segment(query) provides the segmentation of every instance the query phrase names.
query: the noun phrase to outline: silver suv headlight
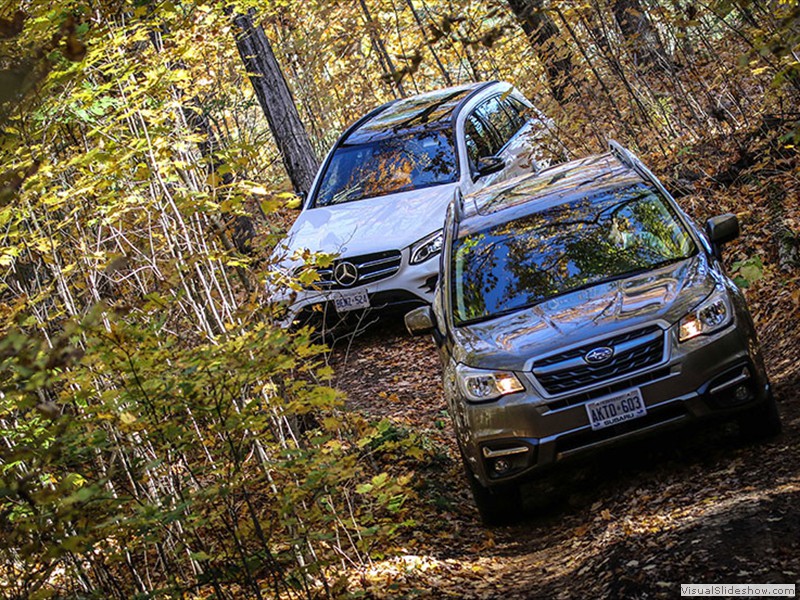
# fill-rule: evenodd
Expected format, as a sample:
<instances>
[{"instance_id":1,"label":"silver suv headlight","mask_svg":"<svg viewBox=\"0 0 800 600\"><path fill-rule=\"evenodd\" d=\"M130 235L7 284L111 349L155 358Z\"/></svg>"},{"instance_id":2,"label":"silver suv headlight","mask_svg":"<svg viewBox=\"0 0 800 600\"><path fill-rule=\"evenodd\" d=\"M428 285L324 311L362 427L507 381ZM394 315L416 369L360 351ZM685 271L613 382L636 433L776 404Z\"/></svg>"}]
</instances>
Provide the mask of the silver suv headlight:
<instances>
[{"instance_id":1,"label":"silver suv headlight","mask_svg":"<svg viewBox=\"0 0 800 600\"><path fill-rule=\"evenodd\" d=\"M721 287L717 287L714 292L691 312L680 320L679 331L679 341L684 342L701 335L707 335L725 327L730 323L733 317L730 301L727 291Z\"/></svg>"},{"instance_id":2,"label":"silver suv headlight","mask_svg":"<svg viewBox=\"0 0 800 600\"><path fill-rule=\"evenodd\" d=\"M411 245L410 260L410 264L415 265L425 261L440 253L443 240L443 230L438 230Z\"/></svg>"},{"instance_id":3,"label":"silver suv headlight","mask_svg":"<svg viewBox=\"0 0 800 600\"><path fill-rule=\"evenodd\" d=\"M483 402L493 400L508 394L523 391L524 387L513 372L476 369L459 363L456 368L457 378L462 393L472 402Z\"/></svg>"}]
</instances>

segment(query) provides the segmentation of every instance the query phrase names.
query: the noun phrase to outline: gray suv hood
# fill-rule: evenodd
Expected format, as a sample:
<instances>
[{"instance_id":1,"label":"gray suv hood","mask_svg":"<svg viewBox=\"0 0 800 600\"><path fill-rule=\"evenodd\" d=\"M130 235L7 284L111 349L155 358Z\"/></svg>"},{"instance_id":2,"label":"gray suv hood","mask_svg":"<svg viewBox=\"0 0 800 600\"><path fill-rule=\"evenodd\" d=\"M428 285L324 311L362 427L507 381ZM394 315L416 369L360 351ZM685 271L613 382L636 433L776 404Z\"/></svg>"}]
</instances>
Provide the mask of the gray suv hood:
<instances>
[{"instance_id":1,"label":"gray suv hood","mask_svg":"<svg viewBox=\"0 0 800 600\"><path fill-rule=\"evenodd\" d=\"M521 371L529 360L587 340L613 335L621 330L658 321L665 325L673 325L712 292L719 277L705 256L701 253L696 256L662 268L628 278L601 284L554 298L527 309L492 320L455 329L456 341L454 355L455 360L474 367L504 369Z\"/></svg>"}]
</instances>

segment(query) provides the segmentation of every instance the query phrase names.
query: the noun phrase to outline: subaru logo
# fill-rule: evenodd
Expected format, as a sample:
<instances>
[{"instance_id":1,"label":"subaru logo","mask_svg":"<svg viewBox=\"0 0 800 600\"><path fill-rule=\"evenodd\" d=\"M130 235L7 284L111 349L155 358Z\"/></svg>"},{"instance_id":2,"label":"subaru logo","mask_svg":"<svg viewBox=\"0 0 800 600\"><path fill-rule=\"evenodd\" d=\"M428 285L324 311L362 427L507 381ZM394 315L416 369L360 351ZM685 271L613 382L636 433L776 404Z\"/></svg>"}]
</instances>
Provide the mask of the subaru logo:
<instances>
[{"instance_id":1,"label":"subaru logo","mask_svg":"<svg viewBox=\"0 0 800 600\"><path fill-rule=\"evenodd\" d=\"M594 364L599 364L608 361L614 355L614 350L609 347L598 347L591 350L584 355L584 359L587 363Z\"/></svg>"},{"instance_id":2,"label":"subaru logo","mask_svg":"<svg viewBox=\"0 0 800 600\"><path fill-rule=\"evenodd\" d=\"M337 264L334 270L334 277L337 283L338 283L344 287L349 287L356 283L358 279L358 268L351 262L344 261Z\"/></svg>"}]
</instances>

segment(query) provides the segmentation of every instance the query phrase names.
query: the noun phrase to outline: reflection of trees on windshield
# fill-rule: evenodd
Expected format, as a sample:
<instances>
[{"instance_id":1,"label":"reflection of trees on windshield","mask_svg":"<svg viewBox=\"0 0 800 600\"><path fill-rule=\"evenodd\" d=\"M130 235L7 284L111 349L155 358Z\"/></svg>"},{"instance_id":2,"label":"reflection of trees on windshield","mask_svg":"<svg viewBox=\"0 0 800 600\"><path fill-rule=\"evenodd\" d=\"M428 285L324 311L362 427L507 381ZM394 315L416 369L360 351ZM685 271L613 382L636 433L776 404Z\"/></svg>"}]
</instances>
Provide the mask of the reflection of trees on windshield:
<instances>
[{"instance_id":1,"label":"reflection of trees on windshield","mask_svg":"<svg viewBox=\"0 0 800 600\"><path fill-rule=\"evenodd\" d=\"M549 208L458 241L454 257L454 281L455 313L458 321L481 319L534 304L553 296L688 257L695 251L693 242L669 206L645 186L634 186L598 198L586 199Z\"/></svg>"},{"instance_id":2,"label":"reflection of trees on windshield","mask_svg":"<svg viewBox=\"0 0 800 600\"><path fill-rule=\"evenodd\" d=\"M357 145L344 145L336 150L325 172L315 204L321 206L340 203L456 181L457 175L456 159L449 130L438 130L379 140Z\"/></svg>"}]
</instances>

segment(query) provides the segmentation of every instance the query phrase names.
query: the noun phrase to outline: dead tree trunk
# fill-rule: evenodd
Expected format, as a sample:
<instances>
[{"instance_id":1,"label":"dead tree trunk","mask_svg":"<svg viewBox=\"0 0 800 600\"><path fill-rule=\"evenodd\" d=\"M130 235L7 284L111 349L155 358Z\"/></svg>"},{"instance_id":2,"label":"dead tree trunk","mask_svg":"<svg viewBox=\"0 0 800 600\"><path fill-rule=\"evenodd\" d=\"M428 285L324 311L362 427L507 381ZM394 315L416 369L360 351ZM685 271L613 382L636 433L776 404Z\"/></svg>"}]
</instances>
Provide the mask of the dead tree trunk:
<instances>
[{"instance_id":1,"label":"dead tree trunk","mask_svg":"<svg viewBox=\"0 0 800 600\"><path fill-rule=\"evenodd\" d=\"M319 163L295 105L290 91L263 28L253 22L253 15L252 11L247 14L236 14L232 20L239 30L236 34L236 44L260 104L265 114L288 175L296 192L309 192Z\"/></svg>"},{"instance_id":2,"label":"dead tree trunk","mask_svg":"<svg viewBox=\"0 0 800 600\"><path fill-rule=\"evenodd\" d=\"M562 48L558 48L559 29L544 9L542 0L507 0L509 6L520 23L544 67L550 89L556 100L561 104L568 100L567 89L573 81L573 67L571 53Z\"/></svg>"}]
</instances>

